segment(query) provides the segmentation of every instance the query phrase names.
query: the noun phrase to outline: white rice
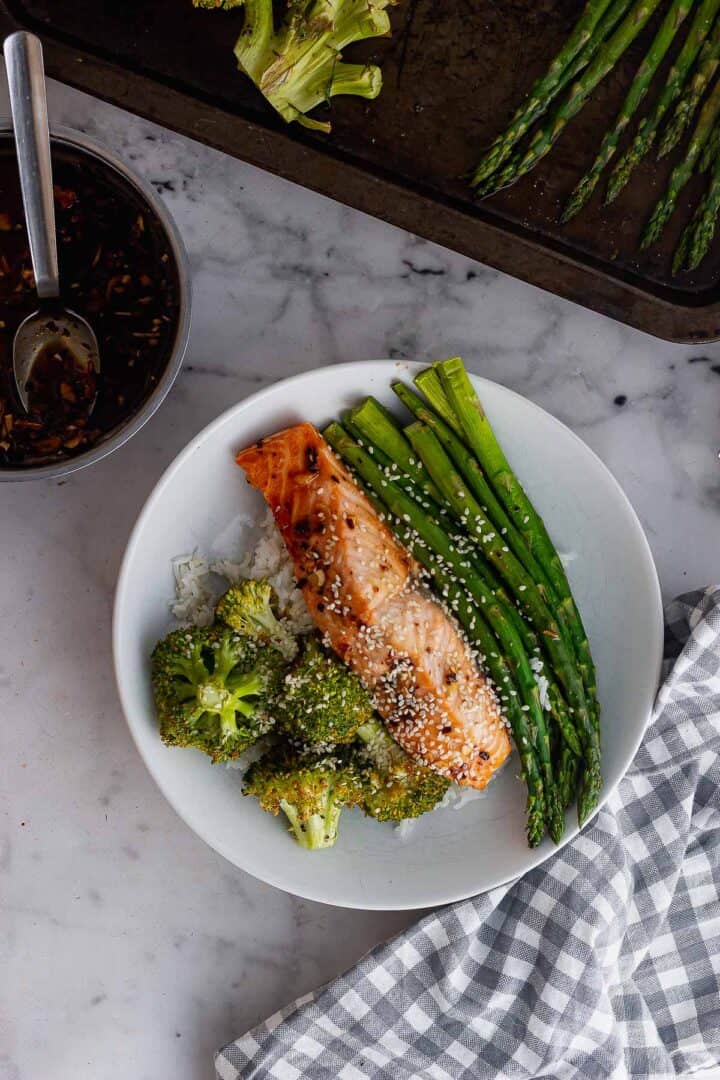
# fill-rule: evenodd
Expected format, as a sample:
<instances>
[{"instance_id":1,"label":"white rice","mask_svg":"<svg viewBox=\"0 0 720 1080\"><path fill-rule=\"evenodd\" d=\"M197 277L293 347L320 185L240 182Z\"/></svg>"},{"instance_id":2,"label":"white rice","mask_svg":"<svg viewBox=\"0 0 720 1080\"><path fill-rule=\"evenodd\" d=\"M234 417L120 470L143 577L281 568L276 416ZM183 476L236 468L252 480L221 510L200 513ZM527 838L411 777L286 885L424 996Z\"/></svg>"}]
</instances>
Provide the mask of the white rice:
<instances>
[{"instance_id":1,"label":"white rice","mask_svg":"<svg viewBox=\"0 0 720 1080\"><path fill-rule=\"evenodd\" d=\"M175 598L170 605L173 616L182 623L204 626L212 622L218 596L231 584L246 578L266 578L274 588L278 598L280 613L289 630L296 635L310 632L314 625L302 594L295 584L293 564L270 511L255 528L259 535L257 541L238 561L226 556L211 558L197 551L174 558L172 566L175 585ZM246 533L253 523L243 518L239 523Z\"/></svg>"},{"instance_id":2,"label":"white rice","mask_svg":"<svg viewBox=\"0 0 720 1080\"><path fill-rule=\"evenodd\" d=\"M265 741L260 741L244 751L242 757L226 761L225 766L238 774L238 778L242 779L249 768L254 762L260 759L265 752L266 746Z\"/></svg>"},{"instance_id":3,"label":"white rice","mask_svg":"<svg viewBox=\"0 0 720 1080\"><path fill-rule=\"evenodd\" d=\"M214 607L217 593L211 586L209 563L196 551L191 554L176 557L172 563L172 567L175 585L175 600L169 604L172 613L179 622L199 626L210 625L214 616Z\"/></svg>"},{"instance_id":4,"label":"white rice","mask_svg":"<svg viewBox=\"0 0 720 1080\"><path fill-rule=\"evenodd\" d=\"M549 684L548 679L543 675L537 674L536 679L539 691L540 703L543 710L548 711L552 710L548 692L549 688Z\"/></svg>"},{"instance_id":5,"label":"white rice","mask_svg":"<svg viewBox=\"0 0 720 1080\"><path fill-rule=\"evenodd\" d=\"M542 709L548 711L551 709L551 705L548 692L549 688L549 683L547 677L542 674L544 667L544 661L538 657L530 657L529 663L535 675L535 680L538 686L539 692L540 702Z\"/></svg>"},{"instance_id":6,"label":"white rice","mask_svg":"<svg viewBox=\"0 0 720 1080\"><path fill-rule=\"evenodd\" d=\"M458 810L470 803L487 797L487 788L482 790L451 783L443 798L436 808L443 809Z\"/></svg>"}]
</instances>

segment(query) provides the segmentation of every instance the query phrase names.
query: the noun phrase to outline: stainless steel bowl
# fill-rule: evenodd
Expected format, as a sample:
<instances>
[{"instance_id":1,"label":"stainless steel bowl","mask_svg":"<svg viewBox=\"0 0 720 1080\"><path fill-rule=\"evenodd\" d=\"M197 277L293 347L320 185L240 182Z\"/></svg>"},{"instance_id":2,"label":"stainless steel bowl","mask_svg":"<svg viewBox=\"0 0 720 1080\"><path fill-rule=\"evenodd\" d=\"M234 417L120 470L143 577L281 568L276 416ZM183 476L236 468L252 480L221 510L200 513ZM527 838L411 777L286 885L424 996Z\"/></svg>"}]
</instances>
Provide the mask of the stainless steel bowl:
<instances>
[{"instance_id":1,"label":"stainless steel bowl","mask_svg":"<svg viewBox=\"0 0 720 1080\"><path fill-rule=\"evenodd\" d=\"M120 174L136 189L157 218L165 232L175 265L178 279L179 304L177 328L174 342L161 375L152 391L140 407L120 424L108 432L90 449L74 457L39 466L0 468L0 481L21 481L53 478L69 474L99 461L120 447L138 431L156 411L169 391L181 368L188 341L191 309L191 282L187 255L178 231L166 207L151 186L111 151L79 132L61 127L51 127L52 142L71 146L103 162ZM11 135L12 129L9 120L0 120L0 138Z\"/></svg>"}]
</instances>

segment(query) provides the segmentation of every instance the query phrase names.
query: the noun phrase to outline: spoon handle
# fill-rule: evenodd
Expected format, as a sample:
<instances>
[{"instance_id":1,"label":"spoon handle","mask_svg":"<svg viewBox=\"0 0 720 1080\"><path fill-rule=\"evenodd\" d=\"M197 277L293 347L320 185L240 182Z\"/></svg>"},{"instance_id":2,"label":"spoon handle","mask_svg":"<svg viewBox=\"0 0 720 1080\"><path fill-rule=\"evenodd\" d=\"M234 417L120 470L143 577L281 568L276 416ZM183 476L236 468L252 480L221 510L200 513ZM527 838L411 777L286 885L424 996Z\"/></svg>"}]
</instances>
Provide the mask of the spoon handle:
<instances>
[{"instance_id":1,"label":"spoon handle","mask_svg":"<svg viewBox=\"0 0 720 1080\"><path fill-rule=\"evenodd\" d=\"M38 37L26 32L15 32L5 39L3 48L7 71L15 141L32 263L38 296L42 298L57 298L60 294L49 131L42 46Z\"/></svg>"}]
</instances>

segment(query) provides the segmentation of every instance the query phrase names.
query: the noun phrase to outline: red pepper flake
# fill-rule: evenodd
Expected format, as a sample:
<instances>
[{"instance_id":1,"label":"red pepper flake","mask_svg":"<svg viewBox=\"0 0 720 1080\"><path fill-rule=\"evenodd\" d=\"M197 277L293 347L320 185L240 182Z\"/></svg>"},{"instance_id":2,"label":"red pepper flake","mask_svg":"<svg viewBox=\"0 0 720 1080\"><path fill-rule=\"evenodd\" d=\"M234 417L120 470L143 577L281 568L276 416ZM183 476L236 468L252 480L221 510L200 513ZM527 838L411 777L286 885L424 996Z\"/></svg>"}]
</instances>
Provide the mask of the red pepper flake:
<instances>
[{"instance_id":1,"label":"red pepper flake","mask_svg":"<svg viewBox=\"0 0 720 1080\"><path fill-rule=\"evenodd\" d=\"M53 189L55 201L61 209L68 210L75 206L78 198L77 193L73 190L64 188L57 184L55 184Z\"/></svg>"}]
</instances>

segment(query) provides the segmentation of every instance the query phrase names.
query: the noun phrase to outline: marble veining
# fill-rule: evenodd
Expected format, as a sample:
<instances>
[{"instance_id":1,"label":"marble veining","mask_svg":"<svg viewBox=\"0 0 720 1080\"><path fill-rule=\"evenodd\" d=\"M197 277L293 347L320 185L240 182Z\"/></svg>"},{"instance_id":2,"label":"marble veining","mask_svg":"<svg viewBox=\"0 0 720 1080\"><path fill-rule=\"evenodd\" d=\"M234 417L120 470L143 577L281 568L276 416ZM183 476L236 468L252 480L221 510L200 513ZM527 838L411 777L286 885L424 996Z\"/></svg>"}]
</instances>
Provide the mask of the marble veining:
<instances>
[{"instance_id":1,"label":"marble veining","mask_svg":"<svg viewBox=\"0 0 720 1080\"><path fill-rule=\"evenodd\" d=\"M151 781L129 737L116 697L110 650L111 597L124 545L140 506L165 467L191 436L224 409L266 383L317 366L378 357L433 358L460 352L474 370L520 391L565 421L600 454L624 486L647 528L666 596L718 577L720 346L674 347L646 336L53 83L49 107L54 121L85 130L131 160L165 197L186 239L194 275L196 307L185 369L161 412L120 453L63 482L1 486L0 693L2 716L0 863L3 913L0 970L0 1073L4 1080L196 1080L212 1076L212 1050L300 993L328 979L415 916L406 914L344 912L288 897L235 870L196 838L173 813Z\"/></svg>"}]
</instances>

